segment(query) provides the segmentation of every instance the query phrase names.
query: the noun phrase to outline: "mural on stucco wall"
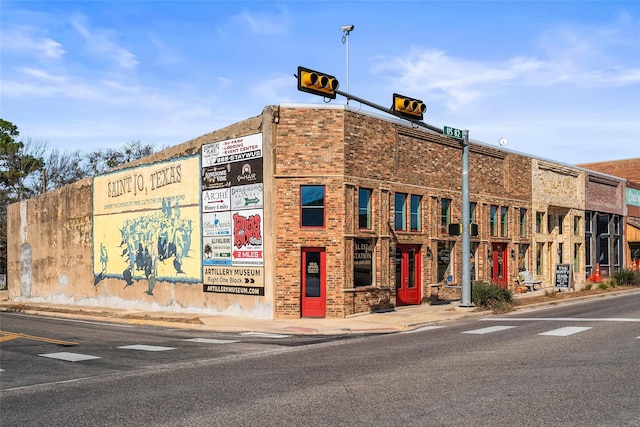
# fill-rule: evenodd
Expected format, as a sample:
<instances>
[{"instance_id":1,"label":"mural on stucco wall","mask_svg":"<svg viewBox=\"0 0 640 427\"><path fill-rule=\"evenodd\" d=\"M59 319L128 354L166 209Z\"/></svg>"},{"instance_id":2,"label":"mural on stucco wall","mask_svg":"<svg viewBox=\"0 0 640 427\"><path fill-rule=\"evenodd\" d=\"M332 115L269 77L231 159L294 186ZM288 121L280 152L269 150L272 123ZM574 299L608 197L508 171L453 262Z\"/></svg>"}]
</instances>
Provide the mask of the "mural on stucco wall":
<instances>
[{"instance_id":1,"label":"mural on stucco wall","mask_svg":"<svg viewBox=\"0 0 640 427\"><path fill-rule=\"evenodd\" d=\"M197 155L123 170L94 177L93 194L93 220L94 228L93 251L93 267L96 287L106 277L121 279L124 287L143 285L145 293L152 295L157 281L197 283L202 281L201 251L200 176L200 161Z\"/></svg>"}]
</instances>

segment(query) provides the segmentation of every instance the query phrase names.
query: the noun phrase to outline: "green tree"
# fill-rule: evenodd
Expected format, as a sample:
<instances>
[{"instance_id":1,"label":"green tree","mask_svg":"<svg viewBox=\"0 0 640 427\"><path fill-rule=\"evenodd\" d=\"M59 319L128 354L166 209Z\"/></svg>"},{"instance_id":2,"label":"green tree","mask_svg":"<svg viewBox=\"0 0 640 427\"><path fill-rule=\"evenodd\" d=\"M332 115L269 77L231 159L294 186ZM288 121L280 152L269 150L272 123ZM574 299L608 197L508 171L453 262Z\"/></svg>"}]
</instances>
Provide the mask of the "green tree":
<instances>
[{"instance_id":1,"label":"green tree","mask_svg":"<svg viewBox=\"0 0 640 427\"><path fill-rule=\"evenodd\" d=\"M34 196L39 192L28 185L28 179L40 173L44 166L44 161L42 157L38 157L25 153L25 143L15 141L19 134L17 126L10 122L0 118L0 274L5 274L7 269L7 208L9 204Z\"/></svg>"}]
</instances>

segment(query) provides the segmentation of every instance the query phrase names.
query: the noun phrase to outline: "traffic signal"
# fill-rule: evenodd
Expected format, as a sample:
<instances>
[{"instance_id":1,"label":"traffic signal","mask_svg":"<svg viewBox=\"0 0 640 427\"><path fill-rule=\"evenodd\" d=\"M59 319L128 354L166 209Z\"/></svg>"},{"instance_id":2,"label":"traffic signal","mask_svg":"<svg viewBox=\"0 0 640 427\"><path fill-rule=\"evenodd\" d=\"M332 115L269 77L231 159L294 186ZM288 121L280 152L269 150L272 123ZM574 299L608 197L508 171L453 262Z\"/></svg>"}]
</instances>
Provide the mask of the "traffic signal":
<instances>
[{"instance_id":1,"label":"traffic signal","mask_svg":"<svg viewBox=\"0 0 640 427\"><path fill-rule=\"evenodd\" d=\"M428 109L422 101L397 94L393 93L393 103L392 110L394 114L397 113L402 117L409 119L413 119L422 120L424 112Z\"/></svg>"},{"instance_id":2,"label":"traffic signal","mask_svg":"<svg viewBox=\"0 0 640 427\"><path fill-rule=\"evenodd\" d=\"M325 74L299 66L298 69L298 90L303 91L335 100L336 96L335 91L338 89L339 83L337 79L333 76Z\"/></svg>"}]
</instances>

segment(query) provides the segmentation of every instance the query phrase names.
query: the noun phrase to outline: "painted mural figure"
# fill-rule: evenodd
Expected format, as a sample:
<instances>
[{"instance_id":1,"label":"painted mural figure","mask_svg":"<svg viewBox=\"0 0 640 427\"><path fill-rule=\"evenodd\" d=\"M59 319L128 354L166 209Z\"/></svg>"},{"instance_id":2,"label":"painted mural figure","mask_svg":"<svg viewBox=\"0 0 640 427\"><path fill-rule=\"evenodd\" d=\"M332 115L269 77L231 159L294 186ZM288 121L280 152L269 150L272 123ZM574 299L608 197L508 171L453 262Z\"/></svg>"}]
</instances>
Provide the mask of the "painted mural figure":
<instances>
[{"instance_id":1,"label":"painted mural figure","mask_svg":"<svg viewBox=\"0 0 640 427\"><path fill-rule=\"evenodd\" d=\"M148 290L144 292L152 296L158 274L158 260L164 264L166 260L173 258L172 264L176 275L185 273L182 268L183 257L189 257L193 228L193 219L181 219L179 204L172 205L170 200L163 199L161 211L133 219L127 219L119 230L122 238L120 247L124 247L121 256L128 266L122 271L122 278L126 283L124 288L133 285L135 279L144 277L148 283ZM106 271L106 265L108 258L106 247L101 243L101 259L103 271Z\"/></svg>"}]
</instances>

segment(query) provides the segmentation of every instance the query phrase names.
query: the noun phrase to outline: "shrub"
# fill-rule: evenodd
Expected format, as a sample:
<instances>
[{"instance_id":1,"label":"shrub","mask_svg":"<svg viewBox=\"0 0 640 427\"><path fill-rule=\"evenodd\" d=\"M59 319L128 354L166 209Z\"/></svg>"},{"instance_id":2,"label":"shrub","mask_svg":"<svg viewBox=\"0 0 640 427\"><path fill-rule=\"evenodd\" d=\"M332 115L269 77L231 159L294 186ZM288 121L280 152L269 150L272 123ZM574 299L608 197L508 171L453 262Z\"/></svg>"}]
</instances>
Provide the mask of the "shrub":
<instances>
[{"instance_id":1,"label":"shrub","mask_svg":"<svg viewBox=\"0 0 640 427\"><path fill-rule=\"evenodd\" d=\"M640 285L640 272L636 272L632 270L626 269L622 270L614 273L613 276L619 285L623 286L636 285Z\"/></svg>"},{"instance_id":2,"label":"shrub","mask_svg":"<svg viewBox=\"0 0 640 427\"><path fill-rule=\"evenodd\" d=\"M591 283L586 283L583 289L583 290L587 291L592 289L593 284Z\"/></svg>"},{"instance_id":3,"label":"shrub","mask_svg":"<svg viewBox=\"0 0 640 427\"><path fill-rule=\"evenodd\" d=\"M598 288L604 290L608 288L608 285L605 283L603 282L598 285Z\"/></svg>"},{"instance_id":4,"label":"shrub","mask_svg":"<svg viewBox=\"0 0 640 427\"><path fill-rule=\"evenodd\" d=\"M479 282L474 282L472 289L472 301L476 307L483 309L490 309L495 312L502 312L510 310L512 306L513 296L513 292L506 288L494 284L490 284Z\"/></svg>"}]
</instances>

